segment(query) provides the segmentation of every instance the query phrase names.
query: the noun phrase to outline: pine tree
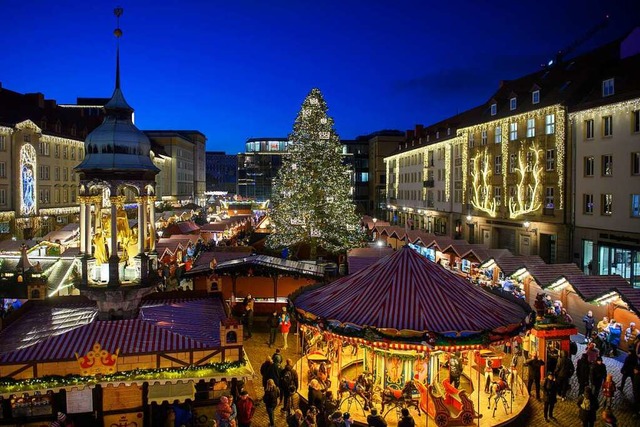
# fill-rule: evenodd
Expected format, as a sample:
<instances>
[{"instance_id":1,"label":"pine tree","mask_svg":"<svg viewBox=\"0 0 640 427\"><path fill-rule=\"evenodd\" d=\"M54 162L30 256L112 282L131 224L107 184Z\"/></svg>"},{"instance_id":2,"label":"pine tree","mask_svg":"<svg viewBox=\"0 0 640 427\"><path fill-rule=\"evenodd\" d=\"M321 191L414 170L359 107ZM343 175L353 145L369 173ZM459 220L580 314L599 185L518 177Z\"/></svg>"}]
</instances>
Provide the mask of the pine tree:
<instances>
[{"instance_id":1,"label":"pine tree","mask_svg":"<svg viewBox=\"0 0 640 427\"><path fill-rule=\"evenodd\" d=\"M292 132L289 137L289 153L283 157L283 164L273 184L271 218L273 230L267 241L268 246L272 248L290 247L299 244L309 244L311 253L311 259L315 260L318 246L331 253L338 253L358 246L363 237L358 225L360 221L350 194L352 170L343 163L342 148L339 137L335 131L333 119L327 115L327 105L319 89L313 88L305 99L295 121Z\"/></svg>"}]
</instances>

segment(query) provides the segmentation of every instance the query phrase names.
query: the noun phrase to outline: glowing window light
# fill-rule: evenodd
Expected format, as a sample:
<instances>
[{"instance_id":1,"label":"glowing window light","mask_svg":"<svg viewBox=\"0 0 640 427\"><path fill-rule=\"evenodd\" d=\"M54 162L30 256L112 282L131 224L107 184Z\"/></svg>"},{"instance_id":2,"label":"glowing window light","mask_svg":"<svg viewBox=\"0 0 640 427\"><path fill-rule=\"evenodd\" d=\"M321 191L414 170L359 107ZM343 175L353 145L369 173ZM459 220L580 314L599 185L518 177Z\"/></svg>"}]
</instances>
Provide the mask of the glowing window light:
<instances>
[{"instance_id":1,"label":"glowing window light","mask_svg":"<svg viewBox=\"0 0 640 427\"><path fill-rule=\"evenodd\" d=\"M606 305L615 301L619 299L620 297L617 291L612 291L600 297L596 298L594 302L600 305Z\"/></svg>"}]
</instances>

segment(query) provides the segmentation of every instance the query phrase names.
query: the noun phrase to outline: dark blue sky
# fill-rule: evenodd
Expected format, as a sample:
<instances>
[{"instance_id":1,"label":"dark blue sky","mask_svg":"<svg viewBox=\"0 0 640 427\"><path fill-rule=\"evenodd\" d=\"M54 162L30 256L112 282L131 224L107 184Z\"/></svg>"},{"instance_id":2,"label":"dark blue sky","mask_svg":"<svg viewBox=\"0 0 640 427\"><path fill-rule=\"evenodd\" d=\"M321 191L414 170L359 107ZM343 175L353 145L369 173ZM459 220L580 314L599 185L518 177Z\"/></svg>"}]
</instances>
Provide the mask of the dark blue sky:
<instances>
[{"instance_id":1,"label":"dark blue sky","mask_svg":"<svg viewBox=\"0 0 640 427\"><path fill-rule=\"evenodd\" d=\"M607 12L611 15L609 26L582 46L582 50L612 39L638 23L640 0L469 0L465 1L395 0L216 0L200 1L138 0L134 1L2 0L0 6L3 23L0 80L5 88L24 93L41 92L60 103L73 103L77 97L109 97L114 85L115 39L112 34L116 24L112 11L116 5L125 8L120 22L124 35L121 41L122 88L128 101L136 110L136 123L140 129L198 129L208 137L208 150L243 151L247 137L288 136L303 99L314 86L322 90L341 138L348 139L382 129L412 129L417 122L427 125L486 101L501 81L531 72L597 24Z\"/></svg>"}]
</instances>

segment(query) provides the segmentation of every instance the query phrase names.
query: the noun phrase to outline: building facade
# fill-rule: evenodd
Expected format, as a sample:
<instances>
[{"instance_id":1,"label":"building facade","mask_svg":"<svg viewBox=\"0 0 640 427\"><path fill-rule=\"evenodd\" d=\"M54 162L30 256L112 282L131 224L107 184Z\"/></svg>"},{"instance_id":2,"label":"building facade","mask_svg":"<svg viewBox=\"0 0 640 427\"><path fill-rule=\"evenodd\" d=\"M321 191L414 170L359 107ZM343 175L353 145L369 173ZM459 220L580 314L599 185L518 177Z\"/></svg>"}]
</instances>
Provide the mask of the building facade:
<instances>
[{"instance_id":1,"label":"building facade","mask_svg":"<svg viewBox=\"0 0 640 427\"><path fill-rule=\"evenodd\" d=\"M235 193L237 185L237 172L238 164L237 155L226 154L224 151L206 151L206 191L225 191L229 193Z\"/></svg>"},{"instance_id":2,"label":"building facade","mask_svg":"<svg viewBox=\"0 0 640 427\"><path fill-rule=\"evenodd\" d=\"M158 200L169 201L191 202L202 205L206 202L206 174L205 170L206 164L205 148L206 144L206 136L199 131L191 130L146 130L145 133L151 141L154 155L154 162L161 170L156 179L157 192Z\"/></svg>"},{"instance_id":3,"label":"building facade","mask_svg":"<svg viewBox=\"0 0 640 427\"><path fill-rule=\"evenodd\" d=\"M245 144L245 152L237 154L237 185L236 194L243 198L258 201L266 201L271 198L273 181L282 165L282 156L288 152L288 147L289 143L288 138L249 138Z\"/></svg>"},{"instance_id":4,"label":"building facade","mask_svg":"<svg viewBox=\"0 0 640 427\"><path fill-rule=\"evenodd\" d=\"M569 117L572 147L574 151L575 167L573 179L575 202L573 213L575 228L573 239L574 260L586 274L606 275L619 274L635 286L640 286L640 82L637 78L640 72L640 30L637 30L621 43L618 57L614 58L599 70L595 70L590 95L572 109Z\"/></svg>"}]
</instances>

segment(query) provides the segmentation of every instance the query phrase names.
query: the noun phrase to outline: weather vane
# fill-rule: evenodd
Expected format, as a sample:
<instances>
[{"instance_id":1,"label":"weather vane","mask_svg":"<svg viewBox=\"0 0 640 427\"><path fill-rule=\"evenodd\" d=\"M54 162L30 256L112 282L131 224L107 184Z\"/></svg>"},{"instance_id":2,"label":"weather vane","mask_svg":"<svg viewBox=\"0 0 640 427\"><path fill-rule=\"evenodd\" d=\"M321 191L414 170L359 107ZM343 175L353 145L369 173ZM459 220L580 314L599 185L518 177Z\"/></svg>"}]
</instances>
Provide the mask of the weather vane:
<instances>
[{"instance_id":1,"label":"weather vane","mask_svg":"<svg viewBox=\"0 0 640 427\"><path fill-rule=\"evenodd\" d=\"M116 16L117 20L117 27L114 31L114 35L119 39L122 35L122 31L119 27L119 19L120 17L123 13L123 8L119 6L114 9L114 15Z\"/></svg>"}]
</instances>

